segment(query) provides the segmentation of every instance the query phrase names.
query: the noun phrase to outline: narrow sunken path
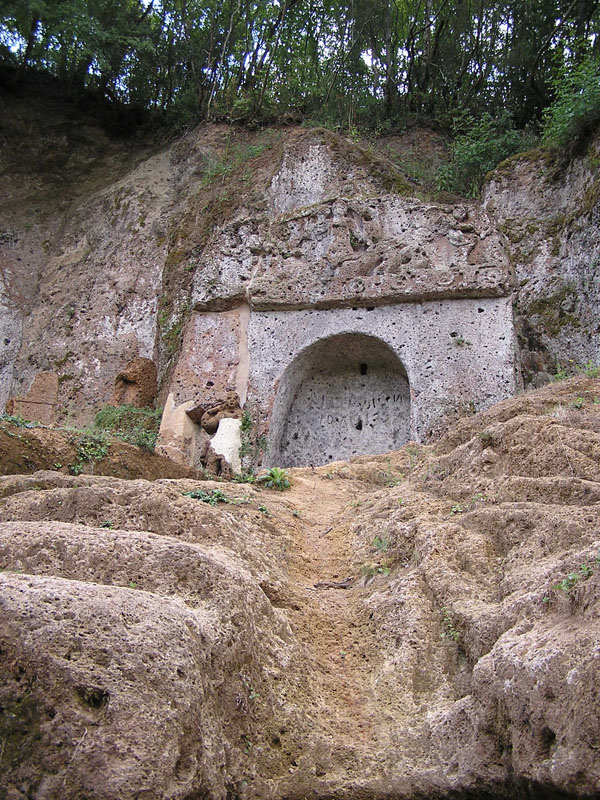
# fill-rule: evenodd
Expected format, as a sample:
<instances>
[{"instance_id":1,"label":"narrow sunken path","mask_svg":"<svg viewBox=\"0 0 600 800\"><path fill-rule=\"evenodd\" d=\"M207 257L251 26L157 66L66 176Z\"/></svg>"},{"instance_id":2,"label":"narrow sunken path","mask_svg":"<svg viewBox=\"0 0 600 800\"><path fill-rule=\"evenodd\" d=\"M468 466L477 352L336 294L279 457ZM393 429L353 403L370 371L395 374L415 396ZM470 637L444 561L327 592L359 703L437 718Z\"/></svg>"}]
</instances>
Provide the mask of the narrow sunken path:
<instances>
[{"instance_id":1,"label":"narrow sunken path","mask_svg":"<svg viewBox=\"0 0 600 800\"><path fill-rule=\"evenodd\" d=\"M334 749L331 754L333 763L341 769L344 779L366 780L375 765L376 753L382 751L380 723L383 719L373 689L373 663L379 656L375 630L365 598L373 591L373 585L366 587L354 549L352 523L356 516L356 482L335 476L329 480L324 469L316 470L293 470L293 487L279 496L299 514L293 531L294 551L289 558L289 575L298 607L289 613L293 629L308 651L315 680L314 726ZM349 588L334 588L329 584L350 583Z\"/></svg>"}]
</instances>

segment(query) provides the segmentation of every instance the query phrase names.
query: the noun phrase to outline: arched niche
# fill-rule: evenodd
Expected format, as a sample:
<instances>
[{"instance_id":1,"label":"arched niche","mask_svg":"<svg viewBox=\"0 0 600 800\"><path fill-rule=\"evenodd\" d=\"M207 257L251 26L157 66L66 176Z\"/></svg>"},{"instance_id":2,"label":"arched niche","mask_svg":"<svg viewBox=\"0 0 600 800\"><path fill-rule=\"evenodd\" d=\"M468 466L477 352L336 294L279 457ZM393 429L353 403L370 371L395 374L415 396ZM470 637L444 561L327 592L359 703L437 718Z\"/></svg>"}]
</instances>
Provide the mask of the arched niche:
<instances>
[{"instance_id":1,"label":"arched niche","mask_svg":"<svg viewBox=\"0 0 600 800\"><path fill-rule=\"evenodd\" d=\"M410 392L408 378L401 361L388 345L376 337L354 333L343 333L318 341L301 352L287 368L280 381L271 417L267 462L272 465L293 466L321 465L334 460L346 460L356 455L383 453L400 447L410 439Z\"/></svg>"}]
</instances>

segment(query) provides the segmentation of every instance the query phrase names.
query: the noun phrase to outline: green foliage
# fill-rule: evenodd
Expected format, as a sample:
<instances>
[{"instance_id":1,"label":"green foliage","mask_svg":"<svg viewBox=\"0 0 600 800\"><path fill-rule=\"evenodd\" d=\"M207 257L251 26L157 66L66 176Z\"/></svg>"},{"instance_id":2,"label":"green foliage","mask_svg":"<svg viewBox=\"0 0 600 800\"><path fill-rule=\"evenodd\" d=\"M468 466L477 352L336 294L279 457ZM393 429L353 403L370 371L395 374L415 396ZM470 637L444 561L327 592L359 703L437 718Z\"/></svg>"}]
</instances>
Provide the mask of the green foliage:
<instances>
[{"instance_id":1,"label":"green foliage","mask_svg":"<svg viewBox=\"0 0 600 800\"><path fill-rule=\"evenodd\" d=\"M202 185L207 186L219 179L224 182L227 177L238 169L240 166L262 154L271 144L269 141L262 141L256 144L236 145L228 148L223 156L209 160L202 179Z\"/></svg>"},{"instance_id":2,"label":"green foliage","mask_svg":"<svg viewBox=\"0 0 600 800\"><path fill-rule=\"evenodd\" d=\"M94 465L101 460L108 454L109 446L106 436L103 432L84 432L82 435L72 440L76 448L77 458L74 463L68 465L69 472L73 475L78 475L82 473L87 463L93 471Z\"/></svg>"},{"instance_id":3,"label":"green foliage","mask_svg":"<svg viewBox=\"0 0 600 800\"><path fill-rule=\"evenodd\" d=\"M592 565L586 563L582 563L577 570L568 574L554 585L551 587L555 591L561 592L570 597L580 582L588 580L594 574L594 570L600 568L600 551L596 556ZM552 594L547 594L542 598L542 602L546 605L551 604Z\"/></svg>"},{"instance_id":4,"label":"green foliage","mask_svg":"<svg viewBox=\"0 0 600 800\"><path fill-rule=\"evenodd\" d=\"M138 447L152 451L155 446L162 415L162 409L140 408L130 405L108 406L100 410L94 418L94 427L98 430L104 431Z\"/></svg>"},{"instance_id":5,"label":"green foliage","mask_svg":"<svg viewBox=\"0 0 600 800\"><path fill-rule=\"evenodd\" d=\"M582 563L576 573L572 572L552 587L555 589L569 594L574 589L581 580L586 580L593 575L593 569L586 563Z\"/></svg>"},{"instance_id":6,"label":"green foliage","mask_svg":"<svg viewBox=\"0 0 600 800\"><path fill-rule=\"evenodd\" d=\"M291 484L286 470L276 467L271 467L265 474L261 475L257 478L257 481L264 484L268 488L273 488L281 491L290 488Z\"/></svg>"},{"instance_id":7,"label":"green foliage","mask_svg":"<svg viewBox=\"0 0 600 800\"><path fill-rule=\"evenodd\" d=\"M252 429L253 425L253 420L248 410L244 410L240 422L240 429L242 433L248 432Z\"/></svg>"},{"instance_id":8,"label":"green foliage","mask_svg":"<svg viewBox=\"0 0 600 800\"><path fill-rule=\"evenodd\" d=\"M599 10L596 2L558 3L554 0L514 3L473 0L452 3L433 0L313 0L306 2L271 0L159 0L3 0L0 28L0 62L20 79L29 68L51 74L75 97L87 90L124 122L127 109L144 109L176 125L199 119L312 121L331 128L347 130L355 138L364 127L388 134L408 123L436 120L445 124L463 109L478 119L483 107L496 117L506 108L520 128L539 117L552 100L555 77L565 63L580 62L598 30ZM231 166L226 162L210 167L211 180L224 177ZM591 82L583 74L578 85L591 88ZM582 100L585 109L591 105L584 92ZM557 104L569 86L557 93ZM581 116L572 98L569 105Z\"/></svg>"},{"instance_id":9,"label":"green foliage","mask_svg":"<svg viewBox=\"0 0 600 800\"><path fill-rule=\"evenodd\" d=\"M589 361L584 365L576 364L571 358L566 365L557 364L555 372L553 376L553 381L561 381L579 375L592 378L596 378L600 376L600 366L591 361Z\"/></svg>"},{"instance_id":10,"label":"green foliage","mask_svg":"<svg viewBox=\"0 0 600 800\"><path fill-rule=\"evenodd\" d=\"M232 481L238 483L245 483L252 484L256 482L256 474L252 471L243 471L239 473L232 476Z\"/></svg>"},{"instance_id":11,"label":"green foliage","mask_svg":"<svg viewBox=\"0 0 600 800\"><path fill-rule=\"evenodd\" d=\"M450 147L451 161L439 168L436 181L438 188L458 193L468 197L477 197L486 175L502 161L517 152L532 146L534 142L533 138L516 129L508 113L504 112L497 117L493 117L486 111L476 119L469 115L462 116L453 128L456 136Z\"/></svg>"},{"instance_id":12,"label":"green foliage","mask_svg":"<svg viewBox=\"0 0 600 800\"><path fill-rule=\"evenodd\" d=\"M442 607L443 619L442 618L443 625L442 638L450 638L457 644L460 640L460 632L456 627L451 614L448 608L446 606Z\"/></svg>"},{"instance_id":13,"label":"green foliage","mask_svg":"<svg viewBox=\"0 0 600 800\"><path fill-rule=\"evenodd\" d=\"M15 427L24 428L32 428L39 427L39 423L32 421L27 420L18 414L16 415L2 414L0 417L0 422L5 422Z\"/></svg>"},{"instance_id":14,"label":"green foliage","mask_svg":"<svg viewBox=\"0 0 600 800\"><path fill-rule=\"evenodd\" d=\"M486 448L492 447L495 443L495 437L493 432L488 430L484 430L478 434L480 440L483 447Z\"/></svg>"},{"instance_id":15,"label":"green foliage","mask_svg":"<svg viewBox=\"0 0 600 800\"><path fill-rule=\"evenodd\" d=\"M361 566L360 570L361 574L364 578L369 579L374 577L379 574L385 575L389 575L391 570L389 566L385 564L378 564L366 563Z\"/></svg>"},{"instance_id":16,"label":"green foliage","mask_svg":"<svg viewBox=\"0 0 600 800\"><path fill-rule=\"evenodd\" d=\"M576 368L579 373L584 375L587 377L596 378L600 377L600 366L590 361L581 367Z\"/></svg>"},{"instance_id":17,"label":"green foliage","mask_svg":"<svg viewBox=\"0 0 600 800\"><path fill-rule=\"evenodd\" d=\"M240 429L241 435L241 442L239 450L239 455L244 467L242 474L248 476L248 482L253 482L256 480L254 473L257 465L262 455L268 451L268 444L266 436L257 434L258 425L248 410L244 410L241 419Z\"/></svg>"},{"instance_id":18,"label":"green foliage","mask_svg":"<svg viewBox=\"0 0 600 800\"><path fill-rule=\"evenodd\" d=\"M556 150L573 152L586 144L591 134L595 132L600 121L600 62L589 53L581 62L565 66L553 82L555 99L551 106L544 113L543 143Z\"/></svg>"},{"instance_id":19,"label":"green foliage","mask_svg":"<svg viewBox=\"0 0 600 800\"><path fill-rule=\"evenodd\" d=\"M211 506L215 507L219 502L226 503L232 503L231 499L219 489L213 489L210 493L201 489L199 490L194 490L182 493L184 496L199 500Z\"/></svg>"},{"instance_id":20,"label":"green foliage","mask_svg":"<svg viewBox=\"0 0 600 800\"><path fill-rule=\"evenodd\" d=\"M388 551L390 546L389 537L386 535L382 536L375 536L372 542L372 547L380 553L384 553Z\"/></svg>"}]
</instances>

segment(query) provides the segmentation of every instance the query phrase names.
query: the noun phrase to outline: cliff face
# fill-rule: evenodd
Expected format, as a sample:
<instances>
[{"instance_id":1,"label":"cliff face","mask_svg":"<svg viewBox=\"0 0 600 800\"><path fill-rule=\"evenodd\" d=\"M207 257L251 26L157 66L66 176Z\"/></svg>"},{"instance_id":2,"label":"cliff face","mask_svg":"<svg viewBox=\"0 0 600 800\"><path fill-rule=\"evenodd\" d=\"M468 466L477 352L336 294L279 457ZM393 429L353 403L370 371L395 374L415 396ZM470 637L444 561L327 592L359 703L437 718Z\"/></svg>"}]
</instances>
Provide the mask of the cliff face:
<instances>
[{"instance_id":1,"label":"cliff face","mask_svg":"<svg viewBox=\"0 0 600 800\"><path fill-rule=\"evenodd\" d=\"M281 334L268 333L280 320L292 340L306 331L306 318L290 312L321 311L317 326L330 334L372 332L394 351L417 401L407 423L412 437L422 438L474 403L478 409L514 391L515 381L554 371L557 363L597 361L599 348L596 262L599 250L595 164L597 148L564 169L540 155L516 158L492 175L481 206L448 198L442 202L402 176L403 141L374 146L354 143L329 132L289 128L251 133L222 126L195 129L166 147L154 150L110 137L79 112L61 107L50 98L28 105L7 95L3 114L1 248L4 297L0 365L0 402L26 394L39 372L53 373L58 383L53 414L56 420L88 420L92 410L112 400L116 379L136 357L151 360L157 366L161 401L211 403L231 387L248 403L267 434L278 387L295 357L292 351L265 357ZM373 313L364 326L347 315L387 307L387 319ZM510 300L514 302L521 358L514 347ZM420 326L420 309L429 310L440 326ZM439 143L423 138L433 157L438 157ZM477 317L478 298L487 300L485 316ZM393 342L389 335L393 321L403 329ZM282 446L277 430L271 437L276 450ZM498 332L488 336L490 313ZM212 345L215 338L221 342L221 360ZM304 348L320 340L318 331ZM472 305L475 325L468 319Z\"/></svg>"},{"instance_id":2,"label":"cliff face","mask_svg":"<svg viewBox=\"0 0 600 800\"><path fill-rule=\"evenodd\" d=\"M149 157L148 152L111 138L84 115L49 98L27 104L5 95L6 109L2 116L2 222L4 283L9 292L6 325L12 327L3 334L5 347L1 388L3 405L9 397L26 393L38 372L54 372L59 381L56 419L81 419L84 406L105 402L120 366L136 355L154 358L157 298L164 257L157 242L156 228L165 210L164 156ZM147 223L147 236L139 235Z\"/></svg>"},{"instance_id":3,"label":"cliff face","mask_svg":"<svg viewBox=\"0 0 600 800\"><path fill-rule=\"evenodd\" d=\"M542 152L515 156L494 172L484 191L483 206L492 215L497 229L504 234L508 255L513 266L518 290L515 297L515 317L521 349L521 367L526 381L541 382L555 372L558 364L571 370L573 365L597 364L600 360L600 204L600 182L598 174L600 142L596 141L583 156L566 165Z\"/></svg>"}]
</instances>

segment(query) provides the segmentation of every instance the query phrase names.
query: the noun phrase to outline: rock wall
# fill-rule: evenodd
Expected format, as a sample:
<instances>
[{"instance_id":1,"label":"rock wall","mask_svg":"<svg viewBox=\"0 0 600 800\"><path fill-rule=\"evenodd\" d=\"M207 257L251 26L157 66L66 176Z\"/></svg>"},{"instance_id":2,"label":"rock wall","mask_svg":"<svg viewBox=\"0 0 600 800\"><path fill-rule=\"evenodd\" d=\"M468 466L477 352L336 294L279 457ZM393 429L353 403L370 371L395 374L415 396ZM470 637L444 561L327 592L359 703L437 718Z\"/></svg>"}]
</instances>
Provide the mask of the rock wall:
<instances>
[{"instance_id":1,"label":"rock wall","mask_svg":"<svg viewBox=\"0 0 600 800\"><path fill-rule=\"evenodd\" d=\"M171 418L197 403L209 405L215 389L222 394L230 387L246 400L259 432L268 437L268 455L264 463L297 465L334 460L371 452L384 452L411 439L422 440L443 430L450 420L486 407L514 393L516 357L510 298L426 302L352 309L309 309L297 311L248 311L247 305L230 312L193 312L184 340L184 348L175 372L161 442L173 457ZM193 465L200 428L185 424L188 433L177 457ZM363 419L350 408L367 411L368 404L380 405L385 402L377 423ZM226 346L215 349L215 339ZM194 374L189 382L183 377Z\"/></svg>"},{"instance_id":2,"label":"rock wall","mask_svg":"<svg viewBox=\"0 0 600 800\"><path fill-rule=\"evenodd\" d=\"M586 153L567 164L541 150L516 156L495 170L484 191L483 206L494 219L496 228L505 235L508 254L514 267L518 288L515 306L516 321L522 355L522 369L526 382L542 383L560 367L572 372L576 366L600 363L600 180L598 176L600 143L597 139Z\"/></svg>"},{"instance_id":3,"label":"rock wall","mask_svg":"<svg viewBox=\"0 0 600 800\"><path fill-rule=\"evenodd\" d=\"M267 463L304 464L387 450L413 438L421 441L459 414L476 410L511 394L515 388L515 352L510 304L506 299L514 283L501 239L484 212L466 203L442 204L415 197L403 183L392 191L373 175L373 164L365 157L371 175L346 166L330 137L317 132L290 138L267 188L264 212L240 215L214 235L202 251L186 260L193 277L190 289L191 308L183 335L183 345L168 386L169 409L159 441L173 455L173 430L181 428L180 410L194 402L204 407L234 388L253 416L257 434L268 439ZM179 458L193 465L200 447L186 422L187 435L179 438ZM376 418L349 420L349 405L378 404L387 406ZM345 340L351 351L365 349L353 357L329 338L344 335L360 337ZM353 381L363 363L373 368L367 381ZM321 365L306 353L322 341ZM338 414L318 414L318 404L330 403ZM369 336L379 355L358 342L361 336Z\"/></svg>"},{"instance_id":4,"label":"rock wall","mask_svg":"<svg viewBox=\"0 0 600 800\"><path fill-rule=\"evenodd\" d=\"M419 441L443 429L450 419L485 407L515 392L515 358L510 301L483 299L416 303L368 309L312 310L293 312L257 312L251 316L249 327L249 351L257 355L250 360L249 397L265 409L272 408L268 463L285 454L291 430L284 431L291 415L306 433L317 423L312 401L305 394L315 390L308 385L316 369L320 384L339 389L326 395L318 421L319 436L310 435L307 443L312 455L288 461L297 465L318 459L319 463L371 452L386 452L386 440L399 446L410 439ZM367 424L344 445L338 445L341 429L355 428L359 418L348 420L350 406L367 410L369 403L377 405L386 403L387 419L383 420L383 408L377 426L379 437ZM359 377L349 386L350 374ZM361 376L361 363L367 372Z\"/></svg>"},{"instance_id":5,"label":"rock wall","mask_svg":"<svg viewBox=\"0 0 600 800\"><path fill-rule=\"evenodd\" d=\"M155 363L159 402L169 407L161 444L187 463L196 463L195 428L171 416L183 407L210 406L233 389L251 412L259 435L268 437L274 459L299 431L284 432L288 412L303 429L319 387L348 394L339 355L331 352L333 375L302 374L313 383L305 398L294 396L302 351L333 335L372 335L399 358L393 394L403 398L370 446L354 420L327 458L381 449L438 432L455 414L480 408L512 393L522 378L508 298L514 298L525 378L551 373L557 363L599 360L597 193L593 167L596 149L565 170L533 157L518 157L495 174L480 205L446 197L443 203L403 177L400 167L373 146L351 142L329 131L296 129L250 132L222 126L201 127L156 150L108 137L72 108L69 125L50 97L28 107L7 96L12 112L3 122L0 243L4 305L0 320L0 402L26 397L39 373L52 373L58 384L55 421L88 422L95 409L127 395L114 384L137 359ZM23 133L46 122L46 133L22 152ZM289 459L305 461L316 445L308 438L305 450ZM175 446L166 432L176 427L184 444Z\"/></svg>"}]
</instances>

